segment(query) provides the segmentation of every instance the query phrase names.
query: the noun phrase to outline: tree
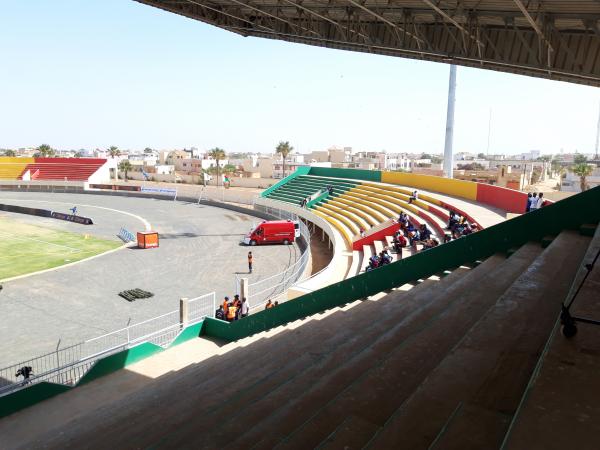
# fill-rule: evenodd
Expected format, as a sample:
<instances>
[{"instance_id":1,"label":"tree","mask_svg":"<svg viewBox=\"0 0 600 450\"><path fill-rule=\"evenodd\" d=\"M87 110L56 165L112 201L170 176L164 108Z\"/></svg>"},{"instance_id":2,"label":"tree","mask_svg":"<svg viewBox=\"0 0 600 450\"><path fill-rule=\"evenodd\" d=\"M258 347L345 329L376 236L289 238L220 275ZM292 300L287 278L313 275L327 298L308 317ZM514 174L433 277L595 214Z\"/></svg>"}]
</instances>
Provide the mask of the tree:
<instances>
[{"instance_id":1,"label":"tree","mask_svg":"<svg viewBox=\"0 0 600 450\"><path fill-rule=\"evenodd\" d=\"M282 157L282 178L285 178L285 160L289 154L293 151L293 147L289 145L289 141L280 141L276 148L276 153L280 154Z\"/></svg>"},{"instance_id":2,"label":"tree","mask_svg":"<svg viewBox=\"0 0 600 450\"><path fill-rule=\"evenodd\" d=\"M572 166L571 171L576 175L580 177L580 182L581 192L585 191L587 187L586 178L587 176L591 175L594 169L592 165L587 164L587 162L582 162L584 163L579 163Z\"/></svg>"},{"instance_id":3,"label":"tree","mask_svg":"<svg viewBox=\"0 0 600 450\"><path fill-rule=\"evenodd\" d=\"M15 157L16 155L15 151L13 150L7 150L4 152L4 156L11 157Z\"/></svg>"},{"instance_id":4,"label":"tree","mask_svg":"<svg viewBox=\"0 0 600 450\"><path fill-rule=\"evenodd\" d=\"M574 164L576 165L580 164L587 163L588 159L585 155L576 153L574 157Z\"/></svg>"},{"instance_id":5,"label":"tree","mask_svg":"<svg viewBox=\"0 0 600 450\"><path fill-rule=\"evenodd\" d=\"M47 144L43 144L36 148L38 157L54 157L56 153L54 149L53 149Z\"/></svg>"},{"instance_id":6,"label":"tree","mask_svg":"<svg viewBox=\"0 0 600 450\"><path fill-rule=\"evenodd\" d=\"M128 159L124 160L119 163L119 168L124 174L125 181L129 180L128 179L128 172L132 170L134 168L133 167Z\"/></svg>"},{"instance_id":7,"label":"tree","mask_svg":"<svg viewBox=\"0 0 600 450\"><path fill-rule=\"evenodd\" d=\"M220 170L219 163L220 161L226 158L226 153L223 149L216 147L209 151L208 155L212 158L216 160L217 180L217 188L219 185L219 168Z\"/></svg>"},{"instance_id":8,"label":"tree","mask_svg":"<svg viewBox=\"0 0 600 450\"><path fill-rule=\"evenodd\" d=\"M111 158L113 158L121 156L121 153L117 146L111 146L108 150L108 152Z\"/></svg>"},{"instance_id":9,"label":"tree","mask_svg":"<svg viewBox=\"0 0 600 450\"><path fill-rule=\"evenodd\" d=\"M422 153L420 159L432 159L432 155L426 153Z\"/></svg>"},{"instance_id":10,"label":"tree","mask_svg":"<svg viewBox=\"0 0 600 450\"><path fill-rule=\"evenodd\" d=\"M479 159L485 159L486 157L487 156L483 153L479 153L478 156Z\"/></svg>"},{"instance_id":11,"label":"tree","mask_svg":"<svg viewBox=\"0 0 600 450\"><path fill-rule=\"evenodd\" d=\"M81 158L83 157L83 153L80 151L79 151L75 153L74 156L76 158Z\"/></svg>"},{"instance_id":12,"label":"tree","mask_svg":"<svg viewBox=\"0 0 600 450\"><path fill-rule=\"evenodd\" d=\"M443 163L443 159L437 156L432 156L431 160L432 164L441 164Z\"/></svg>"}]
</instances>

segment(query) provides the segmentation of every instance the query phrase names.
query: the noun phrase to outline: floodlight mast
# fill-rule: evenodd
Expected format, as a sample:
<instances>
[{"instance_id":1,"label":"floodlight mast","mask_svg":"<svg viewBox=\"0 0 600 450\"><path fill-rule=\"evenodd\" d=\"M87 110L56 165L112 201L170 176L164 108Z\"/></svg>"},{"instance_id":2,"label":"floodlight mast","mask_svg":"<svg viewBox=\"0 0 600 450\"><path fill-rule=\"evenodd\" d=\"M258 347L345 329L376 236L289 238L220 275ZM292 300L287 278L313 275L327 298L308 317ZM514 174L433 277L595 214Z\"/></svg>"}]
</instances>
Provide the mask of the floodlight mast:
<instances>
[{"instance_id":1,"label":"floodlight mast","mask_svg":"<svg viewBox=\"0 0 600 450\"><path fill-rule=\"evenodd\" d=\"M450 67L449 90L448 95L447 116L446 129L443 167L444 177L451 178L453 177L453 142L454 120L455 101L456 81L456 65L451 65Z\"/></svg>"}]
</instances>

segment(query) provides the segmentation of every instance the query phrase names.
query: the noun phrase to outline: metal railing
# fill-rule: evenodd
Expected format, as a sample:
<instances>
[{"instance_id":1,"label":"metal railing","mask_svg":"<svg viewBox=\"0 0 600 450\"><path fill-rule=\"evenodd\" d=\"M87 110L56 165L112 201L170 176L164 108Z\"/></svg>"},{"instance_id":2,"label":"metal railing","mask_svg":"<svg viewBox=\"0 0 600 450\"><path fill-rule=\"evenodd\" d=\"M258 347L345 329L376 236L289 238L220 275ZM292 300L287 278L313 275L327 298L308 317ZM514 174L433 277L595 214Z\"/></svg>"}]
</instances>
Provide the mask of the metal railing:
<instances>
[{"instance_id":1,"label":"metal railing","mask_svg":"<svg viewBox=\"0 0 600 450\"><path fill-rule=\"evenodd\" d=\"M175 310L170 312L85 341L53 352L0 369L0 396L5 395L13 391L32 384L43 381L72 386L76 384L93 366L97 361L110 355L145 343L151 343L165 348L172 343L183 329L183 325L180 320L180 310ZM216 298L215 292L191 299L188 319L188 326L199 322L205 317L213 315ZM31 376L27 380L19 379L16 374L19 369L27 366L32 368Z\"/></svg>"},{"instance_id":2,"label":"metal railing","mask_svg":"<svg viewBox=\"0 0 600 450\"><path fill-rule=\"evenodd\" d=\"M216 310L216 296L214 291L212 293L204 295L188 300L188 324L192 325L199 322L207 316L213 317Z\"/></svg>"},{"instance_id":3,"label":"metal railing","mask_svg":"<svg viewBox=\"0 0 600 450\"><path fill-rule=\"evenodd\" d=\"M248 285L248 289L247 300L252 311L263 306L269 299L273 300L281 296L291 287L302 280L305 271L310 257L310 231L305 223L294 214L287 211L274 208L267 207L264 212L280 219L298 221L299 225L300 237L304 242L302 244L304 250L299 258L291 265L281 272ZM279 299L283 301L284 297Z\"/></svg>"}]
</instances>

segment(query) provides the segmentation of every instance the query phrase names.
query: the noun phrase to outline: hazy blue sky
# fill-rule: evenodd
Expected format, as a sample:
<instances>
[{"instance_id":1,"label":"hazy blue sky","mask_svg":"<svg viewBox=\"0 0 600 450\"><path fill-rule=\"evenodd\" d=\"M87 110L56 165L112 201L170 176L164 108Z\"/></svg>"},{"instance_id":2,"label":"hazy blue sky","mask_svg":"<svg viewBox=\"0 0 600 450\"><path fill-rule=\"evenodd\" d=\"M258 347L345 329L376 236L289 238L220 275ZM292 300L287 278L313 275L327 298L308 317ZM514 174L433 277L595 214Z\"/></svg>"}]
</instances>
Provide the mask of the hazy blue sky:
<instances>
[{"instance_id":1,"label":"hazy blue sky","mask_svg":"<svg viewBox=\"0 0 600 450\"><path fill-rule=\"evenodd\" d=\"M254 38L246 38L129 0L0 0L0 147L36 146L44 142L61 149L118 146L122 148L178 148L194 146L204 149L218 146L230 151L271 151L279 140L289 140L296 149L306 152L335 145L367 150L439 152L443 150L449 65L332 50ZM537 148L544 152L593 151L600 94L596 88L474 69L458 68L455 151L486 152L489 109L493 110L490 153L515 153Z\"/></svg>"}]
</instances>

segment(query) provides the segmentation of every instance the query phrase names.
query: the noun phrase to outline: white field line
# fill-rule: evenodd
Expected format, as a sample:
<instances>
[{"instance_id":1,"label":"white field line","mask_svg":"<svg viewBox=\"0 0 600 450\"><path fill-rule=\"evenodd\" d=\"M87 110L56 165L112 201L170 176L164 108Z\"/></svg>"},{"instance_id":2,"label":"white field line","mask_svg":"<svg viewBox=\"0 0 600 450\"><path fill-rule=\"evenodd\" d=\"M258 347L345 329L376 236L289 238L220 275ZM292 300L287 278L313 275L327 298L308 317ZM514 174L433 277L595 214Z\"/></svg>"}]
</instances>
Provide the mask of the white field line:
<instances>
[{"instance_id":1,"label":"white field line","mask_svg":"<svg viewBox=\"0 0 600 450\"><path fill-rule=\"evenodd\" d=\"M119 213L133 217L137 219L143 223L146 231L151 231L151 224L147 220L140 216L124 211L111 208L92 205L79 204L76 206L93 208L102 209ZM2 200L21 201L25 201L43 203L54 203L59 204L74 205L74 202L67 202L53 201L43 200L21 199L15 199L7 198Z\"/></svg>"}]
</instances>

